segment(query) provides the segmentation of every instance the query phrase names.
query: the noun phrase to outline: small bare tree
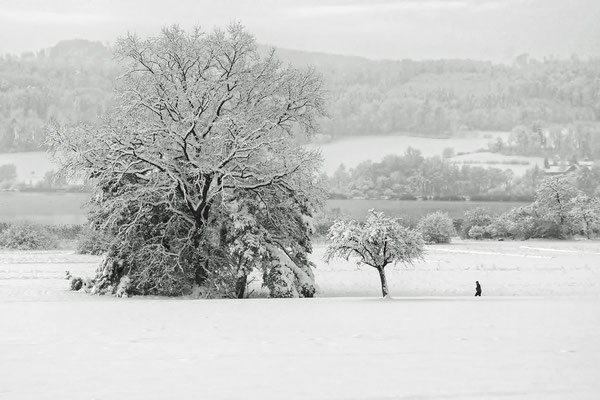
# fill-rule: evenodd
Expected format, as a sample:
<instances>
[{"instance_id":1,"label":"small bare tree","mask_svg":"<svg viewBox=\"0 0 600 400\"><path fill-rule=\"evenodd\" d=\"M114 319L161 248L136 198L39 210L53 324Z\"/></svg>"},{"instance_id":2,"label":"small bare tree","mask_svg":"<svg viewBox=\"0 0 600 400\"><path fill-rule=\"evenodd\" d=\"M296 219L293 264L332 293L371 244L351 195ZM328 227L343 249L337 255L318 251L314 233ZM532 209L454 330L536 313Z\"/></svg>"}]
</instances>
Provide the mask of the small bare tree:
<instances>
[{"instance_id":1,"label":"small bare tree","mask_svg":"<svg viewBox=\"0 0 600 400\"><path fill-rule=\"evenodd\" d=\"M370 210L365 222L360 224L357 220L336 221L329 230L329 238L330 242L327 248L325 258L327 262L336 257L348 260L352 257L356 257L359 264L366 264L376 269L380 277L383 297L387 297L389 293L385 272L385 268L388 264L403 263L411 263L415 260L422 258L424 251L424 242L419 232L401 225L401 220L397 218L388 218L383 213Z\"/></svg>"}]
</instances>

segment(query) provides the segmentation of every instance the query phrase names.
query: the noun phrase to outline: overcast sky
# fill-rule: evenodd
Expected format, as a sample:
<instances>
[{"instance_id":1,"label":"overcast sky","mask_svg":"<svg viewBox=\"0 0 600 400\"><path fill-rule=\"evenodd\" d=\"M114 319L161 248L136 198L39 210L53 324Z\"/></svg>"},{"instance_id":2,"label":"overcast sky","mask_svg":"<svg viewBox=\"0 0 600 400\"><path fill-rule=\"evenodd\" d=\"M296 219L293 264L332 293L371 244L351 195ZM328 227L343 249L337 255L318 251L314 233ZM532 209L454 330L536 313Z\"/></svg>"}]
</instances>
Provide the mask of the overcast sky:
<instances>
[{"instance_id":1,"label":"overcast sky","mask_svg":"<svg viewBox=\"0 0 600 400\"><path fill-rule=\"evenodd\" d=\"M582 55L600 55L600 0L310 0L306 1L276 0L130 0L0 0L0 53L16 53L50 47L60 40L78 38L109 42L129 31L145 35L155 34L162 26L175 23L188 27L198 24L207 28L225 25L233 20L240 20L256 37L259 42L286 48L362 56L377 59L471 58L507 62L523 52L538 57L553 55L565 57L575 53Z\"/></svg>"}]
</instances>

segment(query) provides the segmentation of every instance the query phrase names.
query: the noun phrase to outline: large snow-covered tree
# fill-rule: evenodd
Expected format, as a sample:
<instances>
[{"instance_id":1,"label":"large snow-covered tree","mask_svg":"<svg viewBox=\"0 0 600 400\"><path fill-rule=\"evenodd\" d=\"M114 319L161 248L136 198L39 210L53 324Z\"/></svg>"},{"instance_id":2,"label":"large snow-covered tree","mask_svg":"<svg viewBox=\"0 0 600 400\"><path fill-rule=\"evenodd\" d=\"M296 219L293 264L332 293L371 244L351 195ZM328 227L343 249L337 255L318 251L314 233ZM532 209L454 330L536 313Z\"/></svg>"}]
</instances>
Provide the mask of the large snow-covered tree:
<instances>
[{"instance_id":1,"label":"large snow-covered tree","mask_svg":"<svg viewBox=\"0 0 600 400\"><path fill-rule=\"evenodd\" d=\"M307 221L319 206L323 197L317 179L320 155L297 144L297 135L315 132L317 118L325 113L321 78L311 69L297 69L280 64L273 50L261 56L252 36L239 24L232 24L227 29L207 33L198 28L189 33L176 26L165 28L159 36L143 39L131 35L116 42L116 54L127 68L117 83L118 105L98 126L81 126L71 130L55 127L50 137L52 149L66 171L91 179L95 189L89 217L95 229L109 234L113 239L105 262L99 270L96 285L102 288L114 288L122 276L129 276L134 293L177 294L187 292L192 282L203 284L227 270L238 278L236 295L243 295L242 286L250 270L257 267L284 268L298 286L298 294L310 295L310 267L305 254L310 251ZM282 251L286 262L273 262L282 258Z\"/></svg>"},{"instance_id":2,"label":"large snow-covered tree","mask_svg":"<svg viewBox=\"0 0 600 400\"><path fill-rule=\"evenodd\" d=\"M385 272L385 267L390 264L403 263L410 263L423 257L424 249L424 240L418 231L403 226L400 219L386 217L384 213L370 210L365 222L361 223L355 220L338 220L331 227L329 231L329 243L326 251L325 258L327 262L337 257L347 260L354 257L359 264L366 264L376 269L380 277L383 297L387 297L389 293Z\"/></svg>"}]
</instances>

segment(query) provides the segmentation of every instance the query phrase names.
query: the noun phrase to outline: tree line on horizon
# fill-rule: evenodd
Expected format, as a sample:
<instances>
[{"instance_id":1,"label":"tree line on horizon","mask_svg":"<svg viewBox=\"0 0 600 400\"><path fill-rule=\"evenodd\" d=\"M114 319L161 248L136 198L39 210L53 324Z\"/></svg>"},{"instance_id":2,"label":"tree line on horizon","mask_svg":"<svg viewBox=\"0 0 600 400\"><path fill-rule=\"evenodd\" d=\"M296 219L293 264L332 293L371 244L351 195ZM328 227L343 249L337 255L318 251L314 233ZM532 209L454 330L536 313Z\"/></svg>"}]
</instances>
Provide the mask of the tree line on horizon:
<instances>
[{"instance_id":1,"label":"tree line on horizon","mask_svg":"<svg viewBox=\"0 0 600 400\"><path fill-rule=\"evenodd\" d=\"M487 167L474 165L460 165L440 156L424 157L421 152L410 147L403 155L387 155L379 162L365 161L353 168L347 168L342 164L331 177L323 176L331 198L346 199L398 199L413 200L417 198L443 200L463 200L467 197L473 200L496 201L530 201L534 198L537 188L546 176L544 170L537 166L527 169L521 177L508 168ZM595 165L590 168L581 168L572 175L577 189L590 196L600 196L600 166Z\"/></svg>"},{"instance_id":2,"label":"tree line on horizon","mask_svg":"<svg viewBox=\"0 0 600 400\"><path fill-rule=\"evenodd\" d=\"M511 65L499 65L488 62L468 60L392 61L374 61L360 58L301 52L281 49L277 54L283 62L302 66L313 65L323 77L328 98L328 117L320 120L320 139L328 140L361 135L379 135L401 132L434 137L448 137L470 130L511 130L522 125L535 132L536 125L559 131L567 130L587 139L588 146L581 147L580 157L600 157L600 78L600 60L571 58L565 60L547 59L540 61L521 56ZM97 42L74 40L62 42L50 49L33 53L0 56L0 152L41 150L44 146L47 124L54 120L64 124L92 123L115 105L115 79L124 69L113 59L111 48ZM523 139L513 152L531 152L536 140Z\"/></svg>"}]
</instances>

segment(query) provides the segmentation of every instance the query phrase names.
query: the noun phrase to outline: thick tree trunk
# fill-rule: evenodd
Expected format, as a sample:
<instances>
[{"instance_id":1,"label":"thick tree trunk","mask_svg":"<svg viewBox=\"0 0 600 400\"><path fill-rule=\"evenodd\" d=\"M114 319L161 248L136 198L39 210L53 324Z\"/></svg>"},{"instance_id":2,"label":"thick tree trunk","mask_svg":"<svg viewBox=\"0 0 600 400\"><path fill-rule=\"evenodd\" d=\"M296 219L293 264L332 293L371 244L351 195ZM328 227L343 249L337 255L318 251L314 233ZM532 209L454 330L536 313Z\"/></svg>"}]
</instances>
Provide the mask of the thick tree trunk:
<instances>
[{"instance_id":1,"label":"thick tree trunk","mask_svg":"<svg viewBox=\"0 0 600 400\"><path fill-rule=\"evenodd\" d=\"M206 261L206 265L201 265L201 264L196 266L194 280L195 283L200 286L204 284L204 283L208 277L207 267L208 265L208 261Z\"/></svg>"},{"instance_id":2,"label":"thick tree trunk","mask_svg":"<svg viewBox=\"0 0 600 400\"><path fill-rule=\"evenodd\" d=\"M384 267L377 268L377 270L378 270L381 282L382 292L383 297L389 296L388 295L388 289L387 282L386 278L385 271Z\"/></svg>"},{"instance_id":3,"label":"thick tree trunk","mask_svg":"<svg viewBox=\"0 0 600 400\"><path fill-rule=\"evenodd\" d=\"M208 260L201 261L197 260L196 262L194 278L194 283L200 286L205 282L208 276ZM200 236L199 232L196 232L192 239L192 243L194 248L198 249L200 246ZM200 227L199 230L200 232Z\"/></svg>"},{"instance_id":4,"label":"thick tree trunk","mask_svg":"<svg viewBox=\"0 0 600 400\"><path fill-rule=\"evenodd\" d=\"M585 232L587 239L591 239L591 231L592 233L591 222L590 224L587 220L586 222L586 230Z\"/></svg>"},{"instance_id":5,"label":"thick tree trunk","mask_svg":"<svg viewBox=\"0 0 600 400\"><path fill-rule=\"evenodd\" d=\"M245 296L245 292L247 285L247 281L248 277L247 275L243 275L237 279L236 286L236 295L238 299L243 299Z\"/></svg>"}]
</instances>

